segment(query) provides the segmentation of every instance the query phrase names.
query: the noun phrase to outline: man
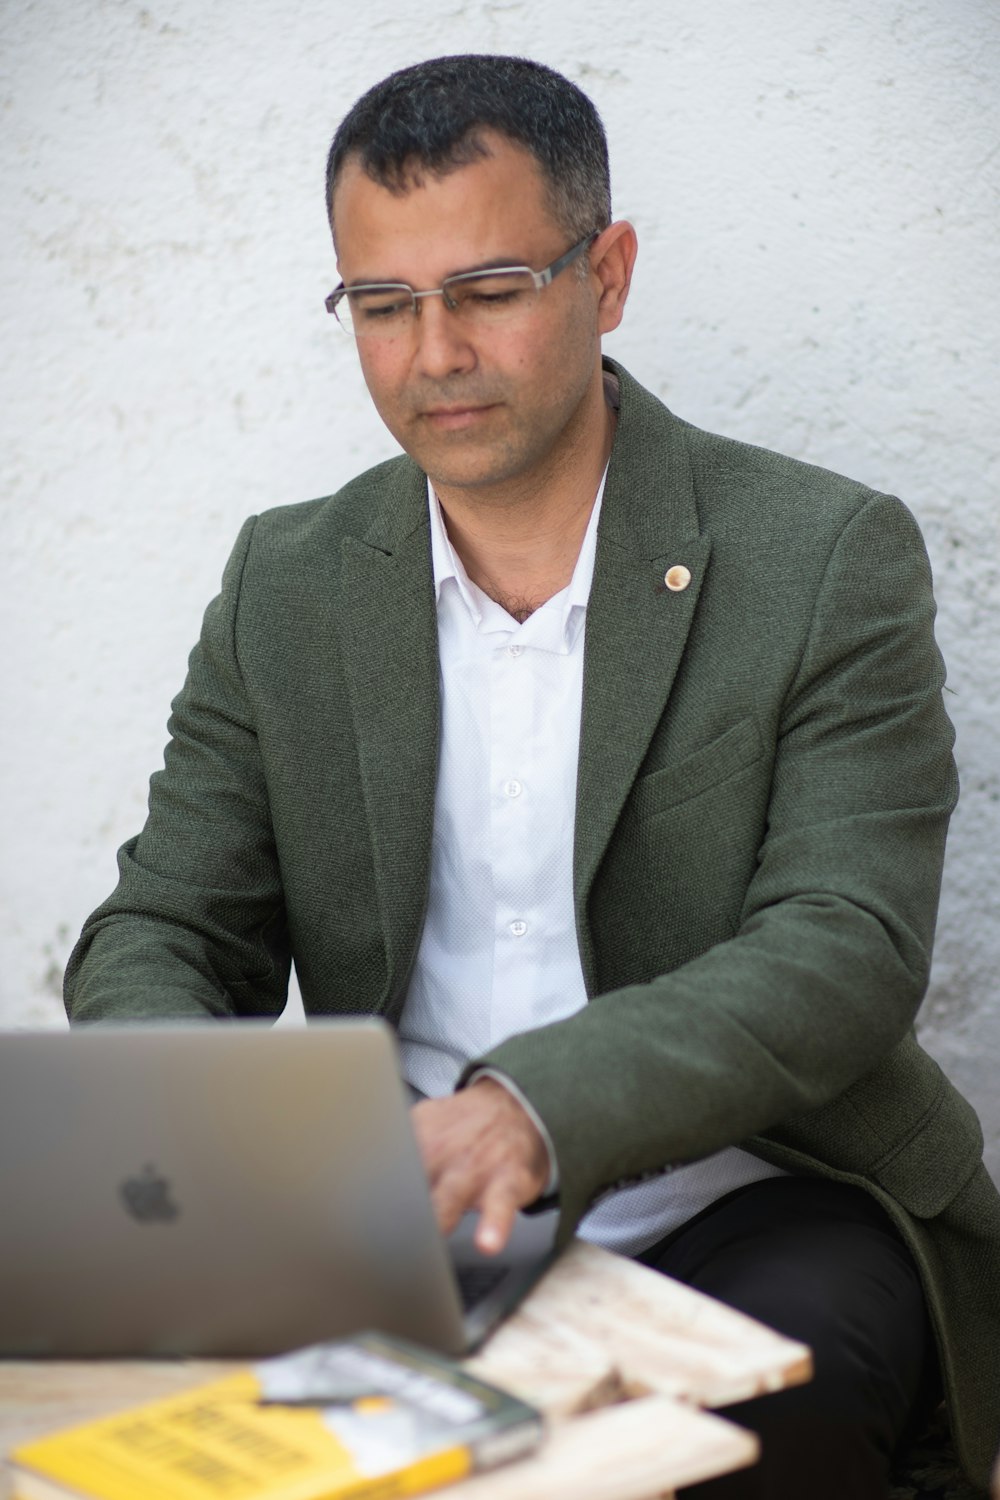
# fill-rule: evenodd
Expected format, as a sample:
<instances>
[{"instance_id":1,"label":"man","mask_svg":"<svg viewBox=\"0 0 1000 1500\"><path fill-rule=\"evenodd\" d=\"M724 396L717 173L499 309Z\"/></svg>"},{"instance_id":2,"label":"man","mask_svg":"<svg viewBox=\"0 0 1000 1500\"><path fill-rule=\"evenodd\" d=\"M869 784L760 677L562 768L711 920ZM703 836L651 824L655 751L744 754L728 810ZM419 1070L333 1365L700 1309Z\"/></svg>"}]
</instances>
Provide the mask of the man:
<instances>
[{"instance_id":1,"label":"man","mask_svg":"<svg viewBox=\"0 0 1000 1500\"><path fill-rule=\"evenodd\" d=\"M912 1039L911 1024L926 984L945 830L955 793L926 560L913 521L897 502L834 476L687 427L601 354L600 339L621 321L637 245L631 225L611 222L605 139L593 105L561 76L525 60L469 56L428 62L390 77L355 104L331 146L327 193L341 282L327 306L355 335L364 378L381 417L407 454L367 473L330 499L268 513L245 525L193 656L143 834L122 849L120 887L89 921L66 976L71 1018L277 1014L294 957L307 1010L318 1015L378 1011L398 1025L406 1077L426 1098L413 1114L442 1227L475 1207L484 1250L502 1244L515 1209L558 1191L564 1239L576 1230L679 1275L813 1345L814 1384L734 1410L764 1433L762 1465L698 1492L734 1496L885 1496L890 1457L937 1386L939 1365L966 1466L981 1478L997 1443L1000 1219L974 1116Z\"/></svg>"}]
</instances>

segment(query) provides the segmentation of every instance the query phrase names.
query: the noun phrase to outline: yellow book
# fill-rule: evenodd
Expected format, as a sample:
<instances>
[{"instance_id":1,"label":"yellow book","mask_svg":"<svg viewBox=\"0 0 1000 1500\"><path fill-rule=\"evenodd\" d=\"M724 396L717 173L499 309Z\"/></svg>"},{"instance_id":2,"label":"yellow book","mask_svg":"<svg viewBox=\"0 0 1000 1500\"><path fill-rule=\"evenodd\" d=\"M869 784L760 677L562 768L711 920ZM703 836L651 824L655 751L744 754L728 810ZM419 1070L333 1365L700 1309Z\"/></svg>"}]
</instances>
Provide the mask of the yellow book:
<instances>
[{"instance_id":1,"label":"yellow book","mask_svg":"<svg viewBox=\"0 0 1000 1500\"><path fill-rule=\"evenodd\" d=\"M530 1451L541 1439L544 1423L538 1410L462 1370L455 1362L401 1340L370 1332L265 1361L223 1379L24 1444L10 1454L18 1500L62 1500L65 1496L109 1500L387 1500L431 1490Z\"/></svg>"}]
</instances>

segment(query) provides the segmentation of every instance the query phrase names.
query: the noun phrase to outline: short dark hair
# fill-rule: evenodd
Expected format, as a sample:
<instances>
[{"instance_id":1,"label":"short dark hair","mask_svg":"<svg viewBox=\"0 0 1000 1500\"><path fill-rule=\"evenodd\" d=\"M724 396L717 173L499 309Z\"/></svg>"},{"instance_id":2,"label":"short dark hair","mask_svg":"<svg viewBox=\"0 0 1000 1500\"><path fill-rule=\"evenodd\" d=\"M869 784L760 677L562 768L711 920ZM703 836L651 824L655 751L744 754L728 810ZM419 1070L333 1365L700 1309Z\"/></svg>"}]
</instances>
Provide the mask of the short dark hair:
<instances>
[{"instance_id":1,"label":"short dark hair","mask_svg":"<svg viewBox=\"0 0 1000 1500\"><path fill-rule=\"evenodd\" d=\"M605 131L594 103L575 85L551 68L526 58L485 54L466 54L428 60L395 72L363 94L337 129L328 154L326 178L327 209L332 222L333 191L346 157L356 155L368 177L393 192L402 193L421 183L423 171L441 176L490 153L478 132L490 128L530 151L541 169L553 214L572 241L604 228L611 222L609 166Z\"/></svg>"}]
</instances>

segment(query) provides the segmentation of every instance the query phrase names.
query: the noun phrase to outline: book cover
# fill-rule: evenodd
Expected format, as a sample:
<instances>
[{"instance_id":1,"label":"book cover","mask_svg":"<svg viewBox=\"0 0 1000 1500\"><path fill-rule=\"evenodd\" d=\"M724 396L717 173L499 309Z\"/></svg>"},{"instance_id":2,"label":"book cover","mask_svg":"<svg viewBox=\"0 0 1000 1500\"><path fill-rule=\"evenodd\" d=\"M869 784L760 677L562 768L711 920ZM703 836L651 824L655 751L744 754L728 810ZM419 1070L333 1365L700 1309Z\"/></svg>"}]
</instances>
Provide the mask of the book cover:
<instances>
[{"instance_id":1,"label":"book cover","mask_svg":"<svg viewBox=\"0 0 1000 1500\"><path fill-rule=\"evenodd\" d=\"M442 1486L530 1451L541 1439L544 1423L537 1409L463 1370L456 1362L393 1337L367 1333L263 1361L219 1380L19 1446L10 1456L19 1500L81 1495L96 1500L275 1500L389 1500Z\"/></svg>"}]
</instances>

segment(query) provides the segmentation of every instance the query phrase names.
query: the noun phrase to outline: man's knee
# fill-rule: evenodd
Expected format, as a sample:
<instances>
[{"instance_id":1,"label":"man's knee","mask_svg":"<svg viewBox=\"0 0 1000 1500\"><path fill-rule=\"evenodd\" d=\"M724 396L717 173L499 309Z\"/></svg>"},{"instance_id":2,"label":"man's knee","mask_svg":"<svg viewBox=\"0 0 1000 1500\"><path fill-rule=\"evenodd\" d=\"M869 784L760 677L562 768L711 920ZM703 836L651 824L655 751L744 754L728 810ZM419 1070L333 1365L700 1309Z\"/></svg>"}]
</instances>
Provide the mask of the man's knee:
<instances>
[{"instance_id":1,"label":"man's knee","mask_svg":"<svg viewBox=\"0 0 1000 1500\"><path fill-rule=\"evenodd\" d=\"M809 1346L813 1351L814 1377L807 1385L733 1406L724 1414L761 1435L762 1459L756 1471L692 1491L699 1499L801 1496L807 1483L810 1496L884 1496L893 1452L905 1434L925 1384L931 1340L921 1285L912 1258L879 1206L858 1190L800 1178L781 1178L759 1183L723 1203L676 1236L655 1263L663 1270Z\"/></svg>"}]
</instances>

